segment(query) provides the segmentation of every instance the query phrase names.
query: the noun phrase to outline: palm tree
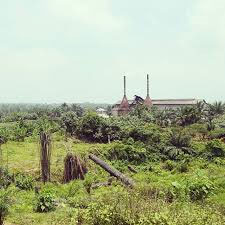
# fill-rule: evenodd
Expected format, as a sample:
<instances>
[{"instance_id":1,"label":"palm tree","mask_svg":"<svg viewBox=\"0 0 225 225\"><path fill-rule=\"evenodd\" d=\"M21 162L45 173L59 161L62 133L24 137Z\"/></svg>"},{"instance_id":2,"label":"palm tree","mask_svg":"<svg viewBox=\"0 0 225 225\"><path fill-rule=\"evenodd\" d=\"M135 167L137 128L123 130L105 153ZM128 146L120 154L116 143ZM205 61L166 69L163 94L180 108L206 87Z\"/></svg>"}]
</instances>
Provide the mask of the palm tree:
<instances>
[{"instance_id":1,"label":"palm tree","mask_svg":"<svg viewBox=\"0 0 225 225\"><path fill-rule=\"evenodd\" d=\"M213 120L219 116L223 114L224 114L225 110L225 103L221 102L220 100L219 102L215 102L212 104L207 104L207 108L205 112L205 114L208 126L208 130L212 130L216 128L215 127Z\"/></svg>"},{"instance_id":2,"label":"palm tree","mask_svg":"<svg viewBox=\"0 0 225 225\"><path fill-rule=\"evenodd\" d=\"M208 104L208 110L210 114L215 116L222 115L225 111L225 103L224 103L220 101L219 102L215 102L212 104Z\"/></svg>"},{"instance_id":3,"label":"palm tree","mask_svg":"<svg viewBox=\"0 0 225 225\"><path fill-rule=\"evenodd\" d=\"M182 107L177 110L177 123L182 126L184 126L192 124L198 122L201 118L201 113L199 112L198 111L197 107L196 107L190 106L192 107Z\"/></svg>"},{"instance_id":4,"label":"palm tree","mask_svg":"<svg viewBox=\"0 0 225 225\"><path fill-rule=\"evenodd\" d=\"M154 115L156 119L157 124L163 127L169 126L172 123L174 123L176 116L176 112L172 109L167 109L167 108L163 110L156 110L154 113Z\"/></svg>"}]
</instances>

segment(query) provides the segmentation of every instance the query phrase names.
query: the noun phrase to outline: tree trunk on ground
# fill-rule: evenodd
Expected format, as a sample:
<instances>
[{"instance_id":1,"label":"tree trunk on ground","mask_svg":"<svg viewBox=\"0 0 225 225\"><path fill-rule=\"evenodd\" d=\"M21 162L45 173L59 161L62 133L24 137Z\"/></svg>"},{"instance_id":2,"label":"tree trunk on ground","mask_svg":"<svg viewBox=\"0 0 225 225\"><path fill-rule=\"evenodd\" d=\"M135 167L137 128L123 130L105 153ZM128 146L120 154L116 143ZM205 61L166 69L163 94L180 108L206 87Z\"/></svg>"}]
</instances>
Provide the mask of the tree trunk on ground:
<instances>
[{"instance_id":1,"label":"tree trunk on ground","mask_svg":"<svg viewBox=\"0 0 225 225\"><path fill-rule=\"evenodd\" d=\"M137 170L132 167L133 166L128 165L128 169L132 172L134 173L138 173Z\"/></svg>"},{"instance_id":2,"label":"tree trunk on ground","mask_svg":"<svg viewBox=\"0 0 225 225\"><path fill-rule=\"evenodd\" d=\"M129 178L128 178L120 172L117 170L109 166L107 163L100 159L96 156L92 154L88 156L90 157L89 158L93 161L100 166L112 176L116 177L118 179L123 183L128 186L132 187L134 186L134 182Z\"/></svg>"}]
</instances>

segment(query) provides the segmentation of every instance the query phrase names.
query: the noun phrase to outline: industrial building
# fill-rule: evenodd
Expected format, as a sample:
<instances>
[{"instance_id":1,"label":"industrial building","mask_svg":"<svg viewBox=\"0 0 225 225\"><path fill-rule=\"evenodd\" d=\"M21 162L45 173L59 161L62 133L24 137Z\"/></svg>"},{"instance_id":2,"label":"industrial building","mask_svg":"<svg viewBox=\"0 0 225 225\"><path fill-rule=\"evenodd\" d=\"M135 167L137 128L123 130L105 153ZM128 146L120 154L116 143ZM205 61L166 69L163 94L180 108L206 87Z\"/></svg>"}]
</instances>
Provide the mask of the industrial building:
<instances>
[{"instance_id":1,"label":"industrial building","mask_svg":"<svg viewBox=\"0 0 225 225\"><path fill-rule=\"evenodd\" d=\"M126 115L138 104L143 104L150 108L154 106L161 110L166 109L176 109L180 107L189 106L193 106L195 105L200 101L196 99L151 99L149 89L149 75L147 75L147 95L145 99L140 98L142 97L137 96L132 100L128 100L126 93L126 76L124 76L124 95L122 101L118 101L112 108L112 115L115 116L121 116Z\"/></svg>"}]
</instances>

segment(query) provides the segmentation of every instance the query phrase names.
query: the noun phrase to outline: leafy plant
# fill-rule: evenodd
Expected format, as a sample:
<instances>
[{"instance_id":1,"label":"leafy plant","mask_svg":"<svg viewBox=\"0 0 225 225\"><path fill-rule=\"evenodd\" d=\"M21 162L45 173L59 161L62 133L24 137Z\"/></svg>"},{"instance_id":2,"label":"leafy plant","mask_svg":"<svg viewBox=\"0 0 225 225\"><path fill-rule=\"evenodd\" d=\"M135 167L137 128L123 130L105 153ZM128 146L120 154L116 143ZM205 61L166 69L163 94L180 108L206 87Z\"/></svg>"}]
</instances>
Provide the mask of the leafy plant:
<instances>
[{"instance_id":1,"label":"leafy plant","mask_svg":"<svg viewBox=\"0 0 225 225\"><path fill-rule=\"evenodd\" d=\"M19 173L17 175L16 173L15 180L15 186L22 190L31 190L33 187L33 178L29 176Z\"/></svg>"},{"instance_id":2,"label":"leafy plant","mask_svg":"<svg viewBox=\"0 0 225 225\"><path fill-rule=\"evenodd\" d=\"M43 213L44 212L48 212L54 210L56 208L55 195L49 190L43 190L45 191L41 191L36 197L36 200L35 211Z\"/></svg>"},{"instance_id":3,"label":"leafy plant","mask_svg":"<svg viewBox=\"0 0 225 225\"><path fill-rule=\"evenodd\" d=\"M209 196L209 194L211 194L214 189L214 184L210 181L208 177L207 177L203 175L199 174L195 176L190 180L189 181L188 188L190 199L193 201L198 201L203 200Z\"/></svg>"},{"instance_id":4,"label":"leafy plant","mask_svg":"<svg viewBox=\"0 0 225 225\"><path fill-rule=\"evenodd\" d=\"M190 147L191 143L191 135L184 129L179 128L176 128L172 129L171 135L171 139L170 140L172 145L173 145L179 148L182 147Z\"/></svg>"},{"instance_id":5,"label":"leafy plant","mask_svg":"<svg viewBox=\"0 0 225 225\"><path fill-rule=\"evenodd\" d=\"M104 119L100 117L95 113L91 112L89 112L83 116L80 122L79 130L78 131L79 136L89 141L103 141L104 138L103 127L106 125Z\"/></svg>"},{"instance_id":6,"label":"leafy plant","mask_svg":"<svg viewBox=\"0 0 225 225\"><path fill-rule=\"evenodd\" d=\"M168 160L164 163L163 168L164 169L169 171L173 171L171 170L175 169L176 165L176 163L170 160Z\"/></svg>"},{"instance_id":7,"label":"leafy plant","mask_svg":"<svg viewBox=\"0 0 225 225\"><path fill-rule=\"evenodd\" d=\"M147 159L147 153L145 148L135 145L123 144L124 143L117 141L119 142L112 143L110 147L106 148L106 154L105 152L106 157L110 160L123 160L127 162L132 162L137 164L143 162Z\"/></svg>"},{"instance_id":8,"label":"leafy plant","mask_svg":"<svg viewBox=\"0 0 225 225\"><path fill-rule=\"evenodd\" d=\"M11 205L12 201L11 197L13 192L13 189L0 189L0 225L3 225L5 219L8 214L10 205Z\"/></svg>"},{"instance_id":9,"label":"leafy plant","mask_svg":"<svg viewBox=\"0 0 225 225\"><path fill-rule=\"evenodd\" d=\"M65 129L66 132L72 135L76 133L76 131L78 128L78 118L76 113L74 112L66 112L68 113L64 113L61 118L60 123L61 123L61 127Z\"/></svg>"},{"instance_id":10,"label":"leafy plant","mask_svg":"<svg viewBox=\"0 0 225 225\"><path fill-rule=\"evenodd\" d=\"M0 167L0 189L3 188L7 188L10 184L14 182L14 178L13 174L12 174L8 171L9 170L3 167Z\"/></svg>"},{"instance_id":11,"label":"leafy plant","mask_svg":"<svg viewBox=\"0 0 225 225\"><path fill-rule=\"evenodd\" d=\"M225 145L221 140L217 139L213 140L207 143L206 148L206 149L208 152L209 153L210 153L212 157L224 157L225 155Z\"/></svg>"}]
</instances>

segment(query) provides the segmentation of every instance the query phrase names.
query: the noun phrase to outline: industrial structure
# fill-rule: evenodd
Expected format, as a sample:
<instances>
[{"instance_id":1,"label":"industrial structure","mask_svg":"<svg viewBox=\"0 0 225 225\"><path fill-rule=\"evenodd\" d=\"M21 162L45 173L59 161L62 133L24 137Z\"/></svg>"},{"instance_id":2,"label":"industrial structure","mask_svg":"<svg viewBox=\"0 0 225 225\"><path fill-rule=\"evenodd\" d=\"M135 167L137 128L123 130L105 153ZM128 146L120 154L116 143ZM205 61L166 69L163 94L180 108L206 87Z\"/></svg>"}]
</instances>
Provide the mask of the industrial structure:
<instances>
[{"instance_id":1,"label":"industrial structure","mask_svg":"<svg viewBox=\"0 0 225 225\"><path fill-rule=\"evenodd\" d=\"M126 93L126 76L124 76L124 95L122 101L118 101L112 108L112 115L115 116L121 116L126 115L138 104L143 104L150 108L154 106L161 110L166 109L175 109L186 106L192 106L196 105L199 101L196 99L151 99L150 95L149 82L149 75L147 75L147 95L145 99L143 99L140 97L135 95L135 98L132 100L128 100Z\"/></svg>"}]
</instances>

